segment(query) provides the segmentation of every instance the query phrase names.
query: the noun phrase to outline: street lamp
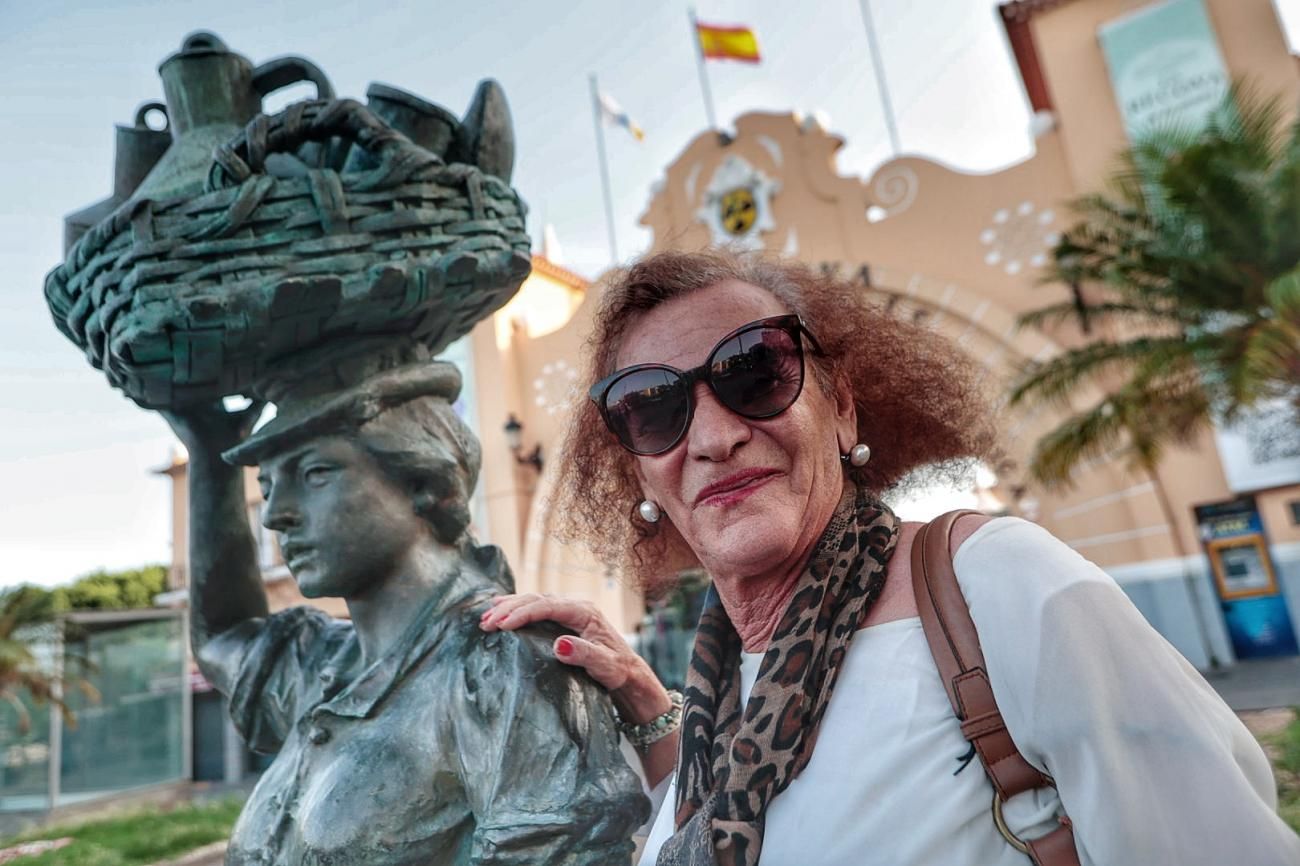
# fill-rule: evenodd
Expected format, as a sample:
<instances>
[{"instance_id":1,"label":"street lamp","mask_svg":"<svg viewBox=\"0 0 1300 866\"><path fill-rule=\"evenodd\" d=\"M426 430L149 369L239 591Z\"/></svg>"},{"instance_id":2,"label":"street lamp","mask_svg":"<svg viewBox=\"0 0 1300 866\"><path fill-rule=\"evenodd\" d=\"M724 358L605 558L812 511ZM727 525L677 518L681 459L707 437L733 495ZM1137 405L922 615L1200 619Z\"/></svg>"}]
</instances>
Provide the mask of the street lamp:
<instances>
[{"instance_id":1,"label":"street lamp","mask_svg":"<svg viewBox=\"0 0 1300 866\"><path fill-rule=\"evenodd\" d=\"M523 454L522 438L523 424L511 412L503 428L508 446L519 465L530 465L540 474L543 467L542 449L539 442L528 454Z\"/></svg>"}]
</instances>

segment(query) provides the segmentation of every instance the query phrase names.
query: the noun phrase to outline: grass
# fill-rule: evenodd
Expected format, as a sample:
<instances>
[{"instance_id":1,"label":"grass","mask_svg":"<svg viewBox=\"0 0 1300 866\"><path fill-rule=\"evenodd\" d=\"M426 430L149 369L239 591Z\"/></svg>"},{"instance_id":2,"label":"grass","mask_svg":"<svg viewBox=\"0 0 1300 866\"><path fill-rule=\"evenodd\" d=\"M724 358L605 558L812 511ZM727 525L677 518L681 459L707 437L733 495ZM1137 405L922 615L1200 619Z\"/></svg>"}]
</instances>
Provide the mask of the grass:
<instances>
[{"instance_id":1,"label":"grass","mask_svg":"<svg viewBox=\"0 0 1300 866\"><path fill-rule=\"evenodd\" d=\"M1300 834L1300 710L1287 727L1275 733L1264 735L1261 740L1273 761L1273 766L1279 789L1279 815Z\"/></svg>"},{"instance_id":2,"label":"grass","mask_svg":"<svg viewBox=\"0 0 1300 866\"><path fill-rule=\"evenodd\" d=\"M187 804L165 811L155 810L116 815L73 825L49 826L0 841L0 849L27 841L71 837L75 841L63 848L20 859L21 866L142 866L178 856L213 842L227 838L242 806L238 798L200 804Z\"/></svg>"}]
</instances>

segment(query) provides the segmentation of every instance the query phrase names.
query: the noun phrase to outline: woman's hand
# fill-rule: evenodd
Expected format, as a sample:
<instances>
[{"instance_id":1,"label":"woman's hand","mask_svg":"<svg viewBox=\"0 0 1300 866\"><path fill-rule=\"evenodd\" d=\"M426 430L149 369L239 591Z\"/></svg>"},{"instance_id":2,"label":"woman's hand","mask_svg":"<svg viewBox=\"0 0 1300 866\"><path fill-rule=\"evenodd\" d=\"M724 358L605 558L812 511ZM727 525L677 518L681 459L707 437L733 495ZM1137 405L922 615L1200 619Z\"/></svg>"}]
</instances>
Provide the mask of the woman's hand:
<instances>
[{"instance_id":1,"label":"woman's hand","mask_svg":"<svg viewBox=\"0 0 1300 866\"><path fill-rule=\"evenodd\" d=\"M583 669L609 692L622 721L633 724L644 724L669 711L672 703L665 688L650 667L630 646L594 605L588 602L536 594L498 596L481 618L480 627L486 631L515 629L539 621L552 621L577 633L558 637L554 643L554 652L561 662ZM678 750L679 734L675 731L638 753L648 783L652 789L672 772Z\"/></svg>"},{"instance_id":2,"label":"woman's hand","mask_svg":"<svg viewBox=\"0 0 1300 866\"><path fill-rule=\"evenodd\" d=\"M592 603L537 594L519 594L496 597L482 617L480 627L487 631L502 629L511 630L539 621L550 620L576 633L556 638L553 650L560 662L582 668L609 692L623 720L635 724L645 723L668 711L672 705L667 692L647 663L638 655Z\"/></svg>"}]
</instances>

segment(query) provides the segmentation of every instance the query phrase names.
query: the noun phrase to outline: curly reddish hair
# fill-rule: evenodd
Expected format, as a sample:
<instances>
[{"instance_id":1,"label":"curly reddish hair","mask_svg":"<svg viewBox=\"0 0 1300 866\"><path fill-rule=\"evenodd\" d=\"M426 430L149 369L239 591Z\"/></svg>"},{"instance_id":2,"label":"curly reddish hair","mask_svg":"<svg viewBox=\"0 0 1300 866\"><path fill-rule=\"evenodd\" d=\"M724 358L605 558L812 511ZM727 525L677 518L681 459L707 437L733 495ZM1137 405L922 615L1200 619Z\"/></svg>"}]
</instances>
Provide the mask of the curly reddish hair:
<instances>
[{"instance_id":1,"label":"curly reddish hair","mask_svg":"<svg viewBox=\"0 0 1300 866\"><path fill-rule=\"evenodd\" d=\"M939 476L953 480L968 471L971 461L994 458L995 429L989 403L980 388L973 363L954 343L930 330L894 317L883 307L869 302L861 288L798 263L755 255L713 250L698 252L671 251L655 254L608 276L588 345L584 382L595 382L611 373L625 335L645 312L672 300L732 278L763 288L802 318L825 352L810 357L814 382L830 395L839 381L847 383L856 403L859 441L870 444L873 456L867 465L853 472L853 480L877 494ZM653 525L635 516L641 492L633 468L635 458L610 434L595 404L584 398L572 417L564 441L553 499L560 538L591 548L652 595L669 587L682 569L698 566L698 561L666 516Z\"/></svg>"}]
</instances>

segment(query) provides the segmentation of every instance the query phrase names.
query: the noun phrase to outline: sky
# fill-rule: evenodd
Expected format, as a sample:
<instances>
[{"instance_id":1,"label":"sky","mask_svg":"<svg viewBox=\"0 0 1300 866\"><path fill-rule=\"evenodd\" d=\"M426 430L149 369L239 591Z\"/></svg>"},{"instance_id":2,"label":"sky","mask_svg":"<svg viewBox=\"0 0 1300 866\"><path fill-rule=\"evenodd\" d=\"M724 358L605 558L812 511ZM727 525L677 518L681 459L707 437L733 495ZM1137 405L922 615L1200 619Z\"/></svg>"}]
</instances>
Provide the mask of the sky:
<instances>
[{"instance_id":1,"label":"sky","mask_svg":"<svg viewBox=\"0 0 1300 866\"><path fill-rule=\"evenodd\" d=\"M640 0L476 0L373 3L302 0L144 2L140 0L0 0L0 387L0 587L25 581L51 586L101 567L113 569L170 561L170 482L151 471L168 463L175 441L162 419L121 397L54 327L42 296L43 275L61 261L62 217L104 197L111 189L114 123L129 123L139 103L162 96L156 68L193 29L210 29L256 64L282 54L303 54L327 72L338 94L362 99L369 81L391 83L462 114L480 77L500 80L510 101L518 144L514 184L530 204L529 229L540 243L543 224L553 225L569 268L592 277L612 264L603 210L588 76L592 74L647 133L639 143L618 128L605 129L618 249L624 262L647 249L651 236L637 222L662 171L706 124L686 4ZM1032 155L1027 105L992 0L870 0L903 150L971 172L995 171ZM721 125L751 110L814 112L847 143L838 158L841 173L867 176L891 156L859 0L698 0L697 14L704 22L753 26L764 54L761 64L709 63L708 74ZM1291 45L1300 42L1300 0L1277 0ZM311 93L302 86L269 99L270 110Z\"/></svg>"}]
</instances>

